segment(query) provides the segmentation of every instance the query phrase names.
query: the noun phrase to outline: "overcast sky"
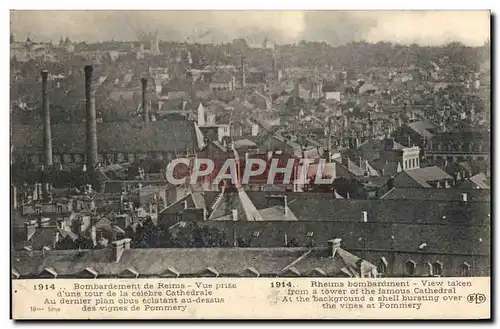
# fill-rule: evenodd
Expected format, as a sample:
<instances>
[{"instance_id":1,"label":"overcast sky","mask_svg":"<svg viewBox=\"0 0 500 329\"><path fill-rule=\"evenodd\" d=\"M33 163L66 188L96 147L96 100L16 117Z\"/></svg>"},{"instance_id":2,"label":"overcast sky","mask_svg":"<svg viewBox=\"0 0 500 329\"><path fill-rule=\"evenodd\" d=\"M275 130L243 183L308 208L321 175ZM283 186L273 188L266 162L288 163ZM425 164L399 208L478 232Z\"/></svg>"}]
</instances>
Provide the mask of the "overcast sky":
<instances>
[{"instance_id":1,"label":"overcast sky","mask_svg":"<svg viewBox=\"0 0 500 329\"><path fill-rule=\"evenodd\" d=\"M457 41L472 46L482 45L490 37L489 11L395 11L391 12L355 11L233 11L16 11L11 13L11 29L18 40L24 39L28 34L35 40L51 40L58 41L60 37L68 35L71 39L80 41L117 40L137 40L142 34L157 31L161 39L177 41L189 40L202 43L217 42L226 42L243 37L251 43L260 43L266 38L279 43L293 43L301 40L316 41L325 41L335 45L362 40L371 42L388 41L408 44L413 42L423 45L434 45Z\"/></svg>"}]
</instances>

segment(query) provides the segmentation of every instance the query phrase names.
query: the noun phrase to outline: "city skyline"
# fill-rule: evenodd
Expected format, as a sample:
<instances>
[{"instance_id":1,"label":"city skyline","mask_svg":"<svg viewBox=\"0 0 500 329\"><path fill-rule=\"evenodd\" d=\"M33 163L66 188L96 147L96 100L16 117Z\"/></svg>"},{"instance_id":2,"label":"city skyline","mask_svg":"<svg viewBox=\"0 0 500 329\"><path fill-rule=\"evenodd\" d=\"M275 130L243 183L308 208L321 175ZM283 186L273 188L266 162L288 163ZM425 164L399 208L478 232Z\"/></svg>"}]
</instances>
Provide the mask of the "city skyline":
<instances>
[{"instance_id":1,"label":"city skyline","mask_svg":"<svg viewBox=\"0 0 500 329\"><path fill-rule=\"evenodd\" d=\"M57 42L60 37L69 36L72 40L89 42L113 40L122 41L140 41L146 34L157 33L161 40L184 42L211 43L229 42L237 38L245 38L249 44L261 44L265 39L281 44L297 43L301 40L327 42L334 46L358 41L377 42L381 41L405 44L415 43L424 46L440 45L455 41L468 46L481 46L490 39L489 11L365 11L11 11L11 32L20 40L30 36L33 40Z\"/></svg>"}]
</instances>

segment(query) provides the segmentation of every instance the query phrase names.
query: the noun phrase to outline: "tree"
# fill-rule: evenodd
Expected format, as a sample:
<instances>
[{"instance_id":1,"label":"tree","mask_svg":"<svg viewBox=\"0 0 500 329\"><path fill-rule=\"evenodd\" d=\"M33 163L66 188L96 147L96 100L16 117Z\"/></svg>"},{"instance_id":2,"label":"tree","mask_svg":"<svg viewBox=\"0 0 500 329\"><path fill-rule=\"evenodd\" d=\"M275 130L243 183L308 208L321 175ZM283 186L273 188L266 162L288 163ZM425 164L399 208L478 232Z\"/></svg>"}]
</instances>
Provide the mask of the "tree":
<instances>
[{"instance_id":1,"label":"tree","mask_svg":"<svg viewBox=\"0 0 500 329\"><path fill-rule=\"evenodd\" d=\"M363 184L359 180L355 178L350 178L340 177L335 179L333 183L333 187L342 197L346 198L349 193L349 198L358 199L367 199L368 195L364 188Z\"/></svg>"}]
</instances>

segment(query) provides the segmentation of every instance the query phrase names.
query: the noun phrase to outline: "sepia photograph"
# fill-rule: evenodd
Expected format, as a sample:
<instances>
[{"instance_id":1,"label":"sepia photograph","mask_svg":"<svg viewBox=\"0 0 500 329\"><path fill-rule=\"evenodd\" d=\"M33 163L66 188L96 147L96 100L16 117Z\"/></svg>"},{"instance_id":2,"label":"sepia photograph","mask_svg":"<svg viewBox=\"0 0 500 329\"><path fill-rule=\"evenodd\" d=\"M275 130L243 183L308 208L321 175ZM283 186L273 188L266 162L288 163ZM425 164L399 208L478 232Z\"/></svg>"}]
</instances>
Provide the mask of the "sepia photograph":
<instances>
[{"instance_id":1,"label":"sepia photograph","mask_svg":"<svg viewBox=\"0 0 500 329\"><path fill-rule=\"evenodd\" d=\"M13 288L13 307L23 308L19 318L45 315L71 317L69 307L88 313L80 316L101 318L101 313L138 311L158 317L197 317L196 308L227 303L217 293L246 295L250 306L254 295L266 295L265 303L333 309L370 309L368 298L382 314L440 307L440 302L465 314L460 305L486 308L491 270L491 50L490 11L323 11L10 10L10 188L11 276ZM249 284L265 285L267 289L242 287ZM488 280L480 290L474 279ZM211 315L225 318L220 309Z\"/></svg>"}]
</instances>

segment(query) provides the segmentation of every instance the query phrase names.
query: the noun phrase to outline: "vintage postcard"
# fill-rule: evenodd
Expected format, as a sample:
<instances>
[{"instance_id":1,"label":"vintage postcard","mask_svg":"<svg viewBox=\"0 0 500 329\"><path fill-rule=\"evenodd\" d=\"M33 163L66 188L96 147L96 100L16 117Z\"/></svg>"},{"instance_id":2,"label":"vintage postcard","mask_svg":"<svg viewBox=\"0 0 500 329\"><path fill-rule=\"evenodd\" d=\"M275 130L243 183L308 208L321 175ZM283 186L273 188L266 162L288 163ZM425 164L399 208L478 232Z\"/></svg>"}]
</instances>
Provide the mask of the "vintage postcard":
<instances>
[{"instance_id":1,"label":"vintage postcard","mask_svg":"<svg viewBox=\"0 0 500 329\"><path fill-rule=\"evenodd\" d=\"M491 319L491 116L490 11L30 11L10 11L10 199L12 319Z\"/></svg>"}]
</instances>

